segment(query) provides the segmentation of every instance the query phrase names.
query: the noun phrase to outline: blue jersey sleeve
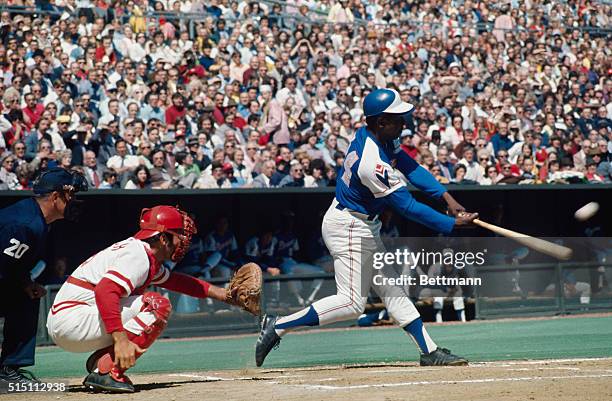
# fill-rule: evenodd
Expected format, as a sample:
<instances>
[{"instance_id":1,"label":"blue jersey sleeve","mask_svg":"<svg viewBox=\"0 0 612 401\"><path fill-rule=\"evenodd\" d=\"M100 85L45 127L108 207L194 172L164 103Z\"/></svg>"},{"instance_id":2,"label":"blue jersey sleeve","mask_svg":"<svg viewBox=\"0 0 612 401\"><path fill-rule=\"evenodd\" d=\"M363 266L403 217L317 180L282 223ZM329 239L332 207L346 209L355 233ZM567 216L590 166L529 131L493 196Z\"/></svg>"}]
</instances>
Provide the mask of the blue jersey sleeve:
<instances>
[{"instance_id":1,"label":"blue jersey sleeve","mask_svg":"<svg viewBox=\"0 0 612 401\"><path fill-rule=\"evenodd\" d=\"M387 205L391 207L403 217L424 225L436 231L447 234L454 229L455 219L439 212L415 200L406 187L401 187L384 198L387 203Z\"/></svg>"},{"instance_id":2,"label":"blue jersey sleeve","mask_svg":"<svg viewBox=\"0 0 612 401\"><path fill-rule=\"evenodd\" d=\"M429 172L422 167L413 159L409 155L402 151L400 151L394 155L397 161L396 168L404 174L411 184L412 184L419 189L436 198L440 198L446 191L445 187L440 184Z\"/></svg>"}]
</instances>

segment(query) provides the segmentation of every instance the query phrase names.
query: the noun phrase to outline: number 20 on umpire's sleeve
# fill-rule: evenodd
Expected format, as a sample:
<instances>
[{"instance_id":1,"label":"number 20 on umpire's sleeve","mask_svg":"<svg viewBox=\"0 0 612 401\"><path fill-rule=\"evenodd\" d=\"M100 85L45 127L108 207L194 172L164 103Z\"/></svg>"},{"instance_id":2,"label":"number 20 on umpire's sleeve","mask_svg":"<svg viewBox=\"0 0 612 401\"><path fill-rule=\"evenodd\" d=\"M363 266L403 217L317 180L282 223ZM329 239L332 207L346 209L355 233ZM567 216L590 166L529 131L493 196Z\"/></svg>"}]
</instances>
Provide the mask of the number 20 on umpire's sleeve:
<instances>
[{"instance_id":1,"label":"number 20 on umpire's sleeve","mask_svg":"<svg viewBox=\"0 0 612 401\"><path fill-rule=\"evenodd\" d=\"M13 238L9 241L12 245L4 249L3 253L16 259L20 259L23 255L29 248L30 247L26 244L22 243L18 240L14 238Z\"/></svg>"}]
</instances>

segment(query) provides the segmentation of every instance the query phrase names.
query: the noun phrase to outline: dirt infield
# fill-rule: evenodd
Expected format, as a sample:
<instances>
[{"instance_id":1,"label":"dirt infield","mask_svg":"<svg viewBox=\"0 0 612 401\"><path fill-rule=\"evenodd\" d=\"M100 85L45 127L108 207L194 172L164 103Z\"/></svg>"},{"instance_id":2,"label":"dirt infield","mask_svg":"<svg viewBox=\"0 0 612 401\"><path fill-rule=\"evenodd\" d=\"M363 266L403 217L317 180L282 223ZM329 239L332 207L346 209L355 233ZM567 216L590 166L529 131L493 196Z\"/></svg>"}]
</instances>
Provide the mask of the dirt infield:
<instances>
[{"instance_id":1,"label":"dirt infield","mask_svg":"<svg viewBox=\"0 0 612 401\"><path fill-rule=\"evenodd\" d=\"M569 359L526 361L482 362L456 368L432 367L422 368L412 364L392 364L337 366L285 369L258 369L146 375L131 375L138 393L119 396L87 393L78 379L71 379L69 393L9 395L2 399L29 400L113 400L146 401L199 400L313 400L463 400L612 400L612 358L596 358L592 359Z\"/></svg>"}]
</instances>

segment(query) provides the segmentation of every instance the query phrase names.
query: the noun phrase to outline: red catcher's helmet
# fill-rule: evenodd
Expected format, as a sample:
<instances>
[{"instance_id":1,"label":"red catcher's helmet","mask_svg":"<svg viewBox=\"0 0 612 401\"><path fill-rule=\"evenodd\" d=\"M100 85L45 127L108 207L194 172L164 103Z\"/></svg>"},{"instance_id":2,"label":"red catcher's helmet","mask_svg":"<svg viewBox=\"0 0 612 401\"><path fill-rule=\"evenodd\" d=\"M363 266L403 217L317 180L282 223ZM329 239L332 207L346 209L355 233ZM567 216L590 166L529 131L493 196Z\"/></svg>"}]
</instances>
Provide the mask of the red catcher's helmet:
<instances>
[{"instance_id":1,"label":"red catcher's helmet","mask_svg":"<svg viewBox=\"0 0 612 401\"><path fill-rule=\"evenodd\" d=\"M165 232L179 237L180 243L176 248L171 257L172 262L178 262L183 258L191 243L192 234L198 233L194 221L184 212L175 207L171 206L162 205L156 206L150 209L146 208L141 211L140 222L140 230L133 236L138 239L146 239Z\"/></svg>"}]
</instances>

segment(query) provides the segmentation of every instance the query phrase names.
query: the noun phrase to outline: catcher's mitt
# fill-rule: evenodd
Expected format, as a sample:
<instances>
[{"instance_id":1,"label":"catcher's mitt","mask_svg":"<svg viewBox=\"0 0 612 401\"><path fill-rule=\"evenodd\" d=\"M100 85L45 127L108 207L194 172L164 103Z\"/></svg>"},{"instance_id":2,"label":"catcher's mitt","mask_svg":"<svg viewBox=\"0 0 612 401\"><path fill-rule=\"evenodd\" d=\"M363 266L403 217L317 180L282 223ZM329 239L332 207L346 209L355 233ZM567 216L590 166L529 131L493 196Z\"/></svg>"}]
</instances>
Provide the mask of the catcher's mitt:
<instances>
[{"instance_id":1,"label":"catcher's mitt","mask_svg":"<svg viewBox=\"0 0 612 401\"><path fill-rule=\"evenodd\" d=\"M256 263L248 263L239 268L232 278L226 290L226 303L238 306L256 316L260 316L261 310L260 303L263 281L261 268Z\"/></svg>"}]
</instances>

